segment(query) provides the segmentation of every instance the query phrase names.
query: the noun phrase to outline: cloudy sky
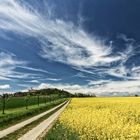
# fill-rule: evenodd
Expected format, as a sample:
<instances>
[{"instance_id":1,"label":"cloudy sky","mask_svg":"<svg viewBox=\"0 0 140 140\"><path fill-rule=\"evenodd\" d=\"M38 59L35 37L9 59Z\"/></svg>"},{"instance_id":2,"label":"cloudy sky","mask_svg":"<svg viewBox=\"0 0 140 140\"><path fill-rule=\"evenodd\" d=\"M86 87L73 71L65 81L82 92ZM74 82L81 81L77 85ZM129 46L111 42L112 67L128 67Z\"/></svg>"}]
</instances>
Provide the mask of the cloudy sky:
<instances>
[{"instance_id":1,"label":"cloudy sky","mask_svg":"<svg viewBox=\"0 0 140 140\"><path fill-rule=\"evenodd\" d=\"M0 92L9 92L22 91L32 87L36 88L55 87L73 92L94 93L98 95L107 95L114 96L137 94L140 90L140 13L140 0L131 1L133 0L52 0L0 0Z\"/></svg>"}]
</instances>

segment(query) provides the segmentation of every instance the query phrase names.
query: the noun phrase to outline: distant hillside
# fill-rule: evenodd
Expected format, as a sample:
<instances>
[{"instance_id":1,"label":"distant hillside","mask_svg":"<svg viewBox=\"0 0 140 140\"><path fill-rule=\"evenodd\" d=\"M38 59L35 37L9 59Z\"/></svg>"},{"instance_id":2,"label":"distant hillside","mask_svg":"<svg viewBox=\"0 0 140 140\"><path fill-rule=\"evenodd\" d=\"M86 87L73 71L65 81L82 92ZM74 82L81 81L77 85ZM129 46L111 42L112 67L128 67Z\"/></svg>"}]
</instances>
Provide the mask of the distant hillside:
<instances>
[{"instance_id":1,"label":"distant hillside","mask_svg":"<svg viewBox=\"0 0 140 140\"><path fill-rule=\"evenodd\" d=\"M45 89L42 89L38 90L32 89L27 92L17 92L13 94L14 96L18 97L25 96L29 94L33 96L40 94L41 95L57 95L61 97L65 97L63 98L68 97L73 97L74 95L66 91L57 89L56 88L52 89L54 88L49 88Z\"/></svg>"},{"instance_id":2,"label":"distant hillside","mask_svg":"<svg viewBox=\"0 0 140 140\"><path fill-rule=\"evenodd\" d=\"M56 88L46 88L48 89L44 89L36 90L32 89L27 92L18 92L14 93L14 96L21 97L21 96L25 96L29 94L33 96L40 94L41 95L58 95L58 96L63 98L72 97L96 97L95 93L94 95L90 95L86 94L78 93L73 94L67 91L58 89Z\"/></svg>"}]
</instances>

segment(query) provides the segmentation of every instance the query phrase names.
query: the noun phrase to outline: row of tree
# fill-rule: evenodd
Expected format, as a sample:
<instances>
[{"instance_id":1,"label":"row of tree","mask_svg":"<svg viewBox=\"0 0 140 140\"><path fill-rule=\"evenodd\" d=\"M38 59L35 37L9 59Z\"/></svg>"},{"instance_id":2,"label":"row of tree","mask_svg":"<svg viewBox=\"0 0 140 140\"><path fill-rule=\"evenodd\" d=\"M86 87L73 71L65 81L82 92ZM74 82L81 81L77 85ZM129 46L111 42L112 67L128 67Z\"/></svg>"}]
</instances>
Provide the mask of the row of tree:
<instances>
[{"instance_id":1,"label":"row of tree","mask_svg":"<svg viewBox=\"0 0 140 140\"><path fill-rule=\"evenodd\" d=\"M31 92L30 90L27 92L17 92L13 94L6 94L0 95L0 97L2 108L2 114L6 113L5 112L6 104L8 100L12 97L16 97L18 101L18 97L24 97L23 100L25 101L25 105L26 109L28 109L29 103L31 96L36 96L37 100L37 103L39 107L40 101L40 96L44 96L43 97L45 100L45 105L47 101L47 97L48 98L53 95L55 95L52 97L57 98L55 97L60 98L64 98L79 97L96 97L95 94L91 95L90 94L86 94L78 93L72 94L69 92L62 90L56 89L58 88L50 89L52 88L48 88L46 89L36 90L32 90L35 92Z\"/></svg>"},{"instance_id":2,"label":"row of tree","mask_svg":"<svg viewBox=\"0 0 140 140\"><path fill-rule=\"evenodd\" d=\"M71 97L74 96L74 95L66 91L57 89L58 88L51 89L53 88L48 88L46 89L34 90L34 92L31 92L30 90L27 92L17 92L13 94L13 96L18 97L27 96L27 94L32 95L30 96L35 96L39 94L42 95L49 95L56 94L60 97L65 97L63 98L67 97Z\"/></svg>"}]
</instances>

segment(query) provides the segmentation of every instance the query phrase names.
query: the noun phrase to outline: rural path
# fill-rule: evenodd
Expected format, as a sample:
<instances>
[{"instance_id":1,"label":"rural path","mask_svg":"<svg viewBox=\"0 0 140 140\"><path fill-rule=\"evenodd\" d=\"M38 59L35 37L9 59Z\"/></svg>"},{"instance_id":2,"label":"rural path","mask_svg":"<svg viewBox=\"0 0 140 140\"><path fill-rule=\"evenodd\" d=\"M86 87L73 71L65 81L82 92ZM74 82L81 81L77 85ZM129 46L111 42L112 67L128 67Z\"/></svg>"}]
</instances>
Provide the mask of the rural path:
<instances>
[{"instance_id":1,"label":"rural path","mask_svg":"<svg viewBox=\"0 0 140 140\"><path fill-rule=\"evenodd\" d=\"M19 129L29 124L38 119L51 112L63 105L68 101L66 101L57 106L47 111L33 117L24 121L17 124L8 128L1 131L0 132L0 138L2 138L7 135L14 132Z\"/></svg>"},{"instance_id":2,"label":"rural path","mask_svg":"<svg viewBox=\"0 0 140 140\"><path fill-rule=\"evenodd\" d=\"M39 139L39 138L42 134L45 130L45 132L52 127L49 126L52 126L53 122L56 121L56 120L66 107L69 103L69 100L64 106L52 115L47 119L42 122L37 126L25 134L20 138L17 140L35 140Z\"/></svg>"}]
</instances>

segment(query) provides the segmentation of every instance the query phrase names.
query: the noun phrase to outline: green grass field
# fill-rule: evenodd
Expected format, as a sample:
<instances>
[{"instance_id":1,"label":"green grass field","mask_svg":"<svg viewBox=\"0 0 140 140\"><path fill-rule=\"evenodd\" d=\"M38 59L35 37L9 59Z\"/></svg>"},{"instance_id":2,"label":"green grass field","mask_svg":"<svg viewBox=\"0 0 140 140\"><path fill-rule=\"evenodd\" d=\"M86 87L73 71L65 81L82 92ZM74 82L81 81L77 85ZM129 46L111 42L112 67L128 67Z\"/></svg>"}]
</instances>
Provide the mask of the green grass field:
<instances>
[{"instance_id":1,"label":"green grass field","mask_svg":"<svg viewBox=\"0 0 140 140\"><path fill-rule=\"evenodd\" d=\"M25 97L9 97L6 102L6 109L9 109L22 107L26 107L26 97L27 99L26 95ZM58 95L51 95L47 96L39 96L39 103L44 103L49 101L54 100L59 98ZM28 104L29 106L34 105L38 105L38 96L31 96L29 97L28 97L28 101L29 99ZM0 110L2 110L2 104L3 106L2 102L2 99L0 99Z\"/></svg>"},{"instance_id":2,"label":"green grass field","mask_svg":"<svg viewBox=\"0 0 140 140\"><path fill-rule=\"evenodd\" d=\"M60 109L63 105L59 107L58 108L51 112L36 120L29 124L14 132L2 138L1 140L17 140L23 135L35 127L40 123L45 120L51 115Z\"/></svg>"},{"instance_id":3,"label":"green grass field","mask_svg":"<svg viewBox=\"0 0 140 140\"><path fill-rule=\"evenodd\" d=\"M1 130L9 126L14 124L31 117L42 112L47 110L65 101L66 100L65 98L61 99L56 99L50 100L45 103L43 101L44 98L42 96L42 102L44 103L40 103L39 107L37 104L33 105L30 105L28 109L25 108L23 102L24 101L20 101L23 103L20 104L19 99L22 100L23 96L21 99L21 96L18 100L18 98L12 98L14 99L10 101L12 102L10 102L12 106L11 109L9 106L9 108L5 110L5 114L0 113L0 130ZM35 103L34 98L36 97L32 98L32 103ZM18 108L18 103L22 106L21 107L19 106ZM12 105L13 102L14 105Z\"/></svg>"}]
</instances>

